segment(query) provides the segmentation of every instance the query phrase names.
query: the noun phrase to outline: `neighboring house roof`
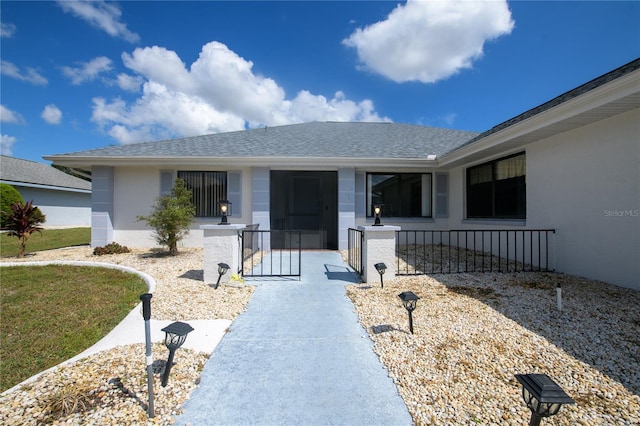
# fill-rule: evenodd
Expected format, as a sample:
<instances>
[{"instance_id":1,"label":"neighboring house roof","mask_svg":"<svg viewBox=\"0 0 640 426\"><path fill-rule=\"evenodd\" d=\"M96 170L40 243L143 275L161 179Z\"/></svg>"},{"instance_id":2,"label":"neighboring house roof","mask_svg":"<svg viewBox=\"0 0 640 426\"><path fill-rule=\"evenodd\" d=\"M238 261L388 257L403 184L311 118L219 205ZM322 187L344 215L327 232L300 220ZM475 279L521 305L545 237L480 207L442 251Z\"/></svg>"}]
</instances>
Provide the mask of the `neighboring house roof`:
<instances>
[{"instance_id":1,"label":"neighboring house roof","mask_svg":"<svg viewBox=\"0 0 640 426\"><path fill-rule=\"evenodd\" d=\"M91 182L86 181L70 175L45 164L35 162L2 155L0 158L0 181L16 186L38 187L42 188L58 190L64 190L76 192L91 192Z\"/></svg>"}]
</instances>

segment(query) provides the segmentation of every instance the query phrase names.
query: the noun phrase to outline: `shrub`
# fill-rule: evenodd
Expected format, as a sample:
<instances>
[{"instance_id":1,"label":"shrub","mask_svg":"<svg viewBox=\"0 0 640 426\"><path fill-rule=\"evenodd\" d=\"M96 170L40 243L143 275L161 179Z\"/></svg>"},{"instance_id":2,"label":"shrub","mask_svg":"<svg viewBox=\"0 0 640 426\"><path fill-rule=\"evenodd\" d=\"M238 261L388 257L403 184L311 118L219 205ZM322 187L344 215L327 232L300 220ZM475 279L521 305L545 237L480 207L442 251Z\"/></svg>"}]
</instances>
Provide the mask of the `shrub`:
<instances>
[{"instance_id":1,"label":"shrub","mask_svg":"<svg viewBox=\"0 0 640 426\"><path fill-rule=\"evenodd\" d=\"M43 224L40 220L44 217L37 207L33 207L32 200L25 204L21 202L16 203L12 205L10 214L2 213L6 220L6 227L9 231L6 235L18 237L20 241L20 248L18 257L24 257L25 250L27 241L30 237L32 233L37 232L41 233L42 229L39 225Z\"/></svg>"},{"instance_id":2,"label":"shrub","mask_svg":"<svg viewBox=\"0 0 640 426\"><path fill-rule=\"evenodd\" d=\"M112 254L119 254L130 253L130 249L115 242L113 242L101 247L96 247L93 252L93 254L98 256Z\"/></svg>"},{"instance_id":3,"label":"shrub","mask_svg":"<svg viewBox=\"0 0 640 426\"><path fill-rule=\"evenodd\" d=\"M6 221L5 216L11 214L11 206L17 203L24 203L24 200L21 194L12 186L8 184L4 183L0 183L0 227L5 229L6 225Z\"/></svg>"},{"instance_id":4,"label":"shrub","mask_svg":"<svg viewBox=\"0 0 640 426\"><path fill-rule=\"evenodd\" d=\"M158 243L168 248L171 255L176 255L178 252L177 244L189 231L189 227L195 215L195 207L191 201L192 193L187 187L183 179L177 179L169 195L162 196L157 198L151 214L147 216L137 216L137 221L145 221L147 225L155 228L155 238Z\"/></svg>"}]
</instances>

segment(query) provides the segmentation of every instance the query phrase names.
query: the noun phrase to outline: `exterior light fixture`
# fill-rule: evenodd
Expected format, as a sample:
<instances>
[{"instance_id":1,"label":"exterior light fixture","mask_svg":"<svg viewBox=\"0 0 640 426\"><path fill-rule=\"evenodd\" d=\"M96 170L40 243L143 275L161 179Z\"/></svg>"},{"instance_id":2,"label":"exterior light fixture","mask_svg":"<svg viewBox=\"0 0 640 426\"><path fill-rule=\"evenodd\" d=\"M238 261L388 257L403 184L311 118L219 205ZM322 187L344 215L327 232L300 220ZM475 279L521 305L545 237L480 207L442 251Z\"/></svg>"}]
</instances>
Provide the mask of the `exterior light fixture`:
<instances>
[{"instance_id":1,"label":"exterior light fixture","mask_svg":"<svg viewBox=\"0 0 640 426\"><path fill-rule=\"evenodd\" d=\"M385 272L387 267L386 266L384 263L376 263L374 266L379 274L380 274L381 288L383 288L383 275Z\"/></svg>"},{"instance_id":2,"label":"exterior light fixture","mask_svg":"<svg viewBox=\"0 0 640 426\"><path fill-rule=\"evenodd\" d=\"M222 200L218 202L220 213L221 211L221 221L218 225L228 225L230 224L227 219L227 216L231 216L231 207L232 203L227 200Z\"/></svg>"},{"instance_id":3,"label":"exterior light fixture","mask_svg":"<svg viewBox=\"0 0 640 426\"><path fill-rule=\"evenodd\" d=\"M409 328L412 335L413 333L413 324L412 313L416 306L417 300L421 299L417 295L410 291L406 291L398 295L402 302L405 308L408 312L409 324Z\"/></svg>"},{"instance_id":4,"label":"exterior light fixture","mask_svg":"<svg viewBox=\"0 0 640 426\"><path fill-rule=\"evenodd\" d=\"M172 365L176 349L182 346L186 339L188 333L194 330L189 324L181 322L175 322L160 330L165 332L165 345L169 350L169 354L161 384L164 388L166 386Z\"/></svg>"},{"instance_id":5,"label":"exterior light fixture","mask_svg":"<svg viewBox=\"0 0 640 426\"><path fill-rule=\"evenodd\" d=\"M375 218L373 226L383 226L380 219L383 209L383 205L381 204L374 204L373 207L373 213Z\"/></svg>"},{"instance_id":6,"label":"exterior light fixture","mask_svg":"<svg viewBox=\"0 0 640 426\"><path fill-rule=\"evenodd\" d=\"M219 263L218 266L218 272L219 276L216 283L214 287L214 289L217 289L219 285L221 278L229 269L230 268L228 264L224 263Z\"/></svg>"},{"instance_id":7,"label":"exterior light fixture","mask_svg":"<svg viewBox=\"0 0 640 426\"><path fill-rule=\"evenodd\" d=\"M528 374L524 375L516 374L515 377L523 385L522 396L527 406L532 413L529 426L539 426L542 418L552 416L557 414L562 404L574 404L575 402L567 393L546 374Z\"/></svg>"}]
</instances>

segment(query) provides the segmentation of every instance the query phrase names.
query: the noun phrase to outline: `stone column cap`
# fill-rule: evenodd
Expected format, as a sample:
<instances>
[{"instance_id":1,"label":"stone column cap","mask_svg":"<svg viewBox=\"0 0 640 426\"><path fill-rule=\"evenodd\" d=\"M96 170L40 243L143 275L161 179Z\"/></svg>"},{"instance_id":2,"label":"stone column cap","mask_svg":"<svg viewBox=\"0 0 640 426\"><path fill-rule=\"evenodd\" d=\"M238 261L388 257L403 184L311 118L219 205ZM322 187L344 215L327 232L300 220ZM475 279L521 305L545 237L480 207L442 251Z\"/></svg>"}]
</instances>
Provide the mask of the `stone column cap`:
<instances>
[{"instance_id":1,"label":"stone column cap","mask_svg":"<svg viewBox=\"0 0 640 426\"><path fill-rule=\"evenodd\" d=\"M210 224L204 224L199 226L199 229L206 230L225 230L232 229L236 230L245 228L248 225L244 224L230 224L226 225Z\"/></svg>"},{"instance_id":2,"label":"stone column cap","mask_svg":"<svg viewBox=\"0 0 640 426\"><path fill-rule=\"evenodd\" d=\"M393 231L401 231L401 226L387 225L375 226L371 225L367 225L365 226L358 226L358 229L361 230L368 232L372 232Z\"/></svg>"}]
</instances>

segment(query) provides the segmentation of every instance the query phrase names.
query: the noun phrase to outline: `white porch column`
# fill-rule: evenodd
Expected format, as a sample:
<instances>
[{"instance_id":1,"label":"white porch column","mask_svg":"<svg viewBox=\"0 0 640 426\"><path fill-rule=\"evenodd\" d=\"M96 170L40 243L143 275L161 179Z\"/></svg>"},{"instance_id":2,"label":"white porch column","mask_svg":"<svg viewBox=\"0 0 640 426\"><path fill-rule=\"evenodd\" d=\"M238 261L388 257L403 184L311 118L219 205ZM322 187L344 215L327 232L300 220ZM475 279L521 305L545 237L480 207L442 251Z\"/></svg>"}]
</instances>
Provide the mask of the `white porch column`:
<instances>
[{"instance_id":1,"label":"white porch column","mask_svg":"<svg viewBox=\"0 0 640 426\"><path fill-rule=\"evenodd\" d=\"M209 284L217 283L218 277L218 263L225 263L229 265L229 271L221 278L220 282L223 283L229 281L230 277L238 272L240 265L240 250L238 232L247 226L244 224L231 224L227 225L199 225L203 231L204 243L204 283Z\"/></svg>"},{"instance_id":2,"label":"white porch column","mask_svg":"<svg viewBox=\"0 0 640 426\"><path fill-rule=\"evenodd\" d=\"M362 248L363 264L363 274L362 278L364 282L370 282L379 281L379 275L374 265L381 262L385 264L387 268L383 278L385 280L393 279L396 275L396 255L395 250L396 232L402 229L398 226L385 226L359 226L358 229L364 232L364 239Z\"/></svg>"}]
</instances>

